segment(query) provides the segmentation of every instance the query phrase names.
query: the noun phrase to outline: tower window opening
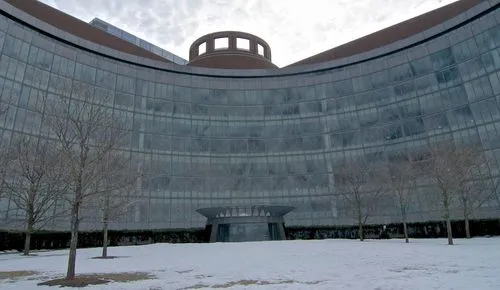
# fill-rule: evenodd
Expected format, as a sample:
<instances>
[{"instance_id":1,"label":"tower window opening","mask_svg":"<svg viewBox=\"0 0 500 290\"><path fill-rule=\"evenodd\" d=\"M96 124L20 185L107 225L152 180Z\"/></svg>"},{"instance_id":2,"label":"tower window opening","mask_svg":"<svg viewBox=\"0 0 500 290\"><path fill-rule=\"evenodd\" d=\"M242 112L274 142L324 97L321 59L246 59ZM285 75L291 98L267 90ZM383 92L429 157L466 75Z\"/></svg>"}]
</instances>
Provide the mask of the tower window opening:
<instances>
[{"instance_id":1,"label":"tower window opening","mask_svg":"<svg viewBox=\"0 0 500 290\"><path fill-rule=\"evenodd\" d=\"M214 41L214 48L217 49L227 49L229 46L229 42L227 37L222 37L224 38L216 38Z\"/></svg>"},{"instance_id":2,"label":"tower window opening","mask_svg":"<svg viewBox=\"0 0 500 290\"><path fill-rule=\"evenodd\" d=\"M257 45L258 53L259 55L264 56L264 47L260 44Z\"/></svg>"},{"instance_id":3,"label":"tower window opening","mask_svg":"<svg viewBox=\"0 0 500 290\"><path fill-rule=\"evenodd\" d=\"M205 42L201 44L200 44L198 48L198 55L200 55L206 53L206 42Z\"/></svg>"},{"instance_id":4,"label":"tower window opening","mask_svg":"<svg viewBox=\"0 0 500 290\"><path fill-rule=\"evenodd\" d=\"M247 39L241 38L237 38L236 43L237 49L246 50L250 50L250 41Z\"/></svg>"}]
</instances>

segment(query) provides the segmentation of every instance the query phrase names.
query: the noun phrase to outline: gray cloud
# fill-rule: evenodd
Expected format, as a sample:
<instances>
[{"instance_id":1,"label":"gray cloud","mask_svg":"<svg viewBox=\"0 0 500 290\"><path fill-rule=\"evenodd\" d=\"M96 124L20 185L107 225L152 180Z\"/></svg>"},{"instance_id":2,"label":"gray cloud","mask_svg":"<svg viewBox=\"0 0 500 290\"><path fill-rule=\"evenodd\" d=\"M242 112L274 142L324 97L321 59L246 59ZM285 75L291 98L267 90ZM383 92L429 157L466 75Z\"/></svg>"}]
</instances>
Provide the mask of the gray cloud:
<instances>
[{"instance_id":1,"label":"gray cloud","mask_svg":"<svg viewBox=\"0 0 500 290\"><path fill-rule=\"evenodd\" d=\"M155 0L40 0L87 22L96 17L100 18L187 59L189 45L197 38L211 32L223 30L239 30L255 34L263 38L270 44L273 51L273 62L280 66L286 65L404 20L456 1L457 0L334 0L318 0L312 1L292 0Z\"/></svg>"}]
</instances>

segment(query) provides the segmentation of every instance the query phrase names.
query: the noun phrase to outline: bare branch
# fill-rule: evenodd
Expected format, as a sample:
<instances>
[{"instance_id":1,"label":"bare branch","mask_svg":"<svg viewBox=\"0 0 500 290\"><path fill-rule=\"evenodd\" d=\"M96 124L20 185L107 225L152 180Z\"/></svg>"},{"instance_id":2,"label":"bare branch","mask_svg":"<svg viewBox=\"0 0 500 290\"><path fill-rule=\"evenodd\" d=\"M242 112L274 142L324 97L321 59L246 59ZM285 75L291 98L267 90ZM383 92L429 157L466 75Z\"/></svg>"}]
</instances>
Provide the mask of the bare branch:
<instances>
[{"instance_id":1,"label":"bare branch","mask_svg":"<svg viewBox=\"0 0 500 290\"><path fill-rule=\"evenodd\" d=\"M474 209L485 201L484 183L489 177L485 170L486 164L484 157L477 147L466 145L455 144L451 142L443 142L441 143L432 145L428 148L432 155L432 160L428 167L428 174L433 184L439 190L442 202L443 216L447 223L448 235L448 244L453 244L451 228L451 208L452 204L457 203L461 205L465 219L467 236L470 237L468 221Z\"/></svg>"},{"instance_id":2,"label":"bare branch","mask_svg":"<svg viewBox=\"0 0 500 290\"><path fill-rule=\"evenodd\" d=\"M86 84L61 78L57 86L58 95L48 95L40 111L45 113L43 121L50 130L50 134L56 141L56 145L61 157L61 166L65 172L65 181L68 191L65 197L71 209L71 239L67 278L73 278L75 274L76 251L79 227L81 221L80 210L83 205L96 198L124 188L135 179L121 178L129 169L129 158L119 151L127 134L124 126L113 113L112 108L108 105L113 103L113 95L104 93Z\"/></svg>"},{"instance_id":3,"label":"bare branch","mask_svg":"<svg viewBox=\"0 0 500 290\"><path fill-rule=\"evenodd\" d=\"M417 184L417 180L420 174L418 167L416 167L407 159L389 163L389 173L388 186L390 191L396 198L401 215L403 226L405 239L408 244L409 238L407 228L407 216L411 200L411 196L416 189Z\"/></svg>"},{"instance_id":4,"label":"bare branch","mask_svg":"<svg viewBox=\"0 0 500 290\"><path fill-rule=\"evenodd\" d=\"M342 193L343 200L349 207L355 209L355 217L358 223L360 240L363 240L363 227L369 217L375 213L378 209L378 204L380 199L386 191L385 181L386 179L385 171L375 164L371 164L362 159L346 161L337 175L338 183L338 187Z\"/></svg>"},{"instance_id":5,"label":"bare branch","mask_svg":"<svg viewBox=\"0 0 500 290\"><path fill-rule=\"evenodd\" d=\"M32 232L43 225L48 221L54 218L53 214L48 213L53 212L54 206L64 193L66 189L63 182L63 173L60 166L60 159L52 143L44 139L33 138L25 135L23 136L14 137L13 145L9 153L12 158L8 166L4 183L6 189L10 195L12 201L18 209L24 212L26 233L25 255L29 254L29 239Z\"/></svg>"}]
</instances>

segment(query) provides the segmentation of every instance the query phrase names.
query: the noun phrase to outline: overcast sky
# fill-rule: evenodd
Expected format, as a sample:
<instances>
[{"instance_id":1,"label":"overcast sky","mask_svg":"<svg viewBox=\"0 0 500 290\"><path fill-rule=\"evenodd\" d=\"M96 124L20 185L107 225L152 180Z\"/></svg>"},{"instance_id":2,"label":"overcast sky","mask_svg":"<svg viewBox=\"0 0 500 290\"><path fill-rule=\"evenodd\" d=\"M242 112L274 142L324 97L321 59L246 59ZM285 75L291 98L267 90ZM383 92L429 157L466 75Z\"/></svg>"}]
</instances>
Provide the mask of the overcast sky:
<instances>
[{"instance_id":1,"label":"overcast sky","mask_svg":"<svg viewBox=\"0 0 500 290\"><path fill-rule=\"evenodd\" d=\"M264 39L270 44L273 55L273 62L281 67L383 28L456 1L455 0L284 0L71 0L40 0L87 22L96 16L133 34L157 45L183 58L188 58L188 48L193 41L204 34L224 30L238 30L254 34Z\"/></svg>"}]
</instances>

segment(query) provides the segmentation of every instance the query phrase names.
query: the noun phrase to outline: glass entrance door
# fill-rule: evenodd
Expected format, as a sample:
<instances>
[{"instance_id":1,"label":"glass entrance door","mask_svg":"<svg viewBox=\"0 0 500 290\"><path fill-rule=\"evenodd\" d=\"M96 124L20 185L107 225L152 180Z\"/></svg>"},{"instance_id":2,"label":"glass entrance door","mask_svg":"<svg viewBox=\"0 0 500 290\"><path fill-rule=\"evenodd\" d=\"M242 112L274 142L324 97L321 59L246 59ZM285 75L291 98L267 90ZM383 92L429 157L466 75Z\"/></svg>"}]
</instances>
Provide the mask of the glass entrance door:
<instances>
[{"instance_id":1,"label":"glass entrance door","mask_svg":"<svg viewBox=\"0 0 500 290\"><path fill-rule=\"evenodd\" d=\"M265 241L269 240L269 228L267 223L237 223L233 224L219 224L218 229L217 242L235 242L258 241Z\"/></svg>"},{"instance_id":2,"label":"glass entrance door","mask_svg":"<svg viewBox=\"0 0 500 290\"><path fill-rule=\"evenodd\" d=\"M257 241L280 240L282 239L279 231L277 223L236 223L232 224L219 224L218 227L216 242L238 242Z\"/></svg>"}]
</instances>

